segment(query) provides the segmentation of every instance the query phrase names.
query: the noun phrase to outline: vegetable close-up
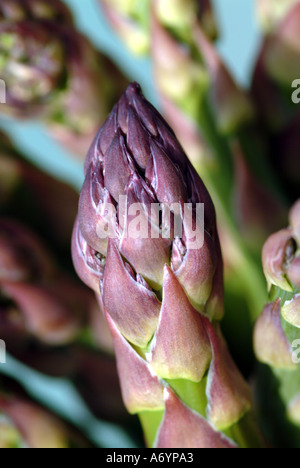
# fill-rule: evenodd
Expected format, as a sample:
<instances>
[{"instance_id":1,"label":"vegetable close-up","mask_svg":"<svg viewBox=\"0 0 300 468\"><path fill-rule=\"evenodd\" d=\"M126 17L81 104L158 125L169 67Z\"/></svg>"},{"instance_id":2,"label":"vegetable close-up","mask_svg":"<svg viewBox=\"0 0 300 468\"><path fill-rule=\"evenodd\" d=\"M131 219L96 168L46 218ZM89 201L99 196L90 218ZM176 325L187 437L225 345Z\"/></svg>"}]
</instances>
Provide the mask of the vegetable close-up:
<instances>
[{"instance_id":1,"label":"vegetable close-up","mask_svg":"<svg viewBox=\"0 0 300 468\"><path fill-rule=\"evenodd\" d=\"M199 448L300 448L300 207L300 0L84 0L0 0L0 448L103 448L103 462L200 462Z\"/></svg>"}]
</instances>

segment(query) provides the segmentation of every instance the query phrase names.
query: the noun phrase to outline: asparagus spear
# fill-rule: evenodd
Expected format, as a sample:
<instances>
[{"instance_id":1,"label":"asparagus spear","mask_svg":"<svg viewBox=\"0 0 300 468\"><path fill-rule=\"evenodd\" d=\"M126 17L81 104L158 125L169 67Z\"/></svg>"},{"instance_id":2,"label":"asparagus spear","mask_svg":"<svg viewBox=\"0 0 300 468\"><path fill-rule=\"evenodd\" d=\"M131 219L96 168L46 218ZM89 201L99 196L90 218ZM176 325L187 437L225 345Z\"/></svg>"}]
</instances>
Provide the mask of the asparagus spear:
<instances>
[{"instance_id":1,"label":"asparagus spear","mask_svg":"<svg viewBox=\"0 0 300 468\"><path fill-rule=\"evenodd\" d=\"M85 180L80 199L78 217L73 234L73 255L75 267L83 281L101 295L102 306L113 337L124 402L130 413L139 414L148 446L165 447L195 447L202 448L255 447L260 445L257 429L252 419L250 390L232 360L220 331L219 323L223 315L223 264L216 224L215 210L206 188L187 158L171 129L159 114L144 98L139 85L132 83L99 132L88 154L85 167ZM198 222L197 209L202 202L205 206L205 220L203 244L195 246L193 229ZM157 211L152 212L153 206L174 213L174 222L168 220ZM191 222L183 215L185 203L190 203ZM182 237L174 227L179 224L183 231ZM126 202L122 208L122 196Z\"/></svg>"}]
</instances>

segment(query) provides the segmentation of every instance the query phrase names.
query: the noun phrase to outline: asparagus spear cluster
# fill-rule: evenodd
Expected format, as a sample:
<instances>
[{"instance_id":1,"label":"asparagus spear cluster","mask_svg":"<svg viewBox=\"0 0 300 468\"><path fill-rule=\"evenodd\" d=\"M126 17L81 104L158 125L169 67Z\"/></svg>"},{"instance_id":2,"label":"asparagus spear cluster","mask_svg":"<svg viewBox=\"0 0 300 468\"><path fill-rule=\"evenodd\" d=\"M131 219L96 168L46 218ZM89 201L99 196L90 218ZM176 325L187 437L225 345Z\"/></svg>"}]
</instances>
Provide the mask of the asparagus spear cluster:
<instances>
[{"instance_id":1,"label":"asparagus spear cluster","mask_svg":"<svg viewBox=\"0 0 300 468\"><path fill-rule=\"evenodd\" d=\"M78 217L73 234L73 256L76 269L83 281L101 295L103 309L113 337L124 402L130 413L139 414L149 446L164 447L231 448L236 446L251 447L260 443L252 420L250 390L232 360L220 331L219 322L223 315L223 268L214 207L205 186L188 160L171 129L155 109L145 99L138 84L131 84L99 132L88 154L85 167L85 180L80 199ZM164 210L177 204L183 208L189 202L193 222L188 223L181 209L174 217L179 216L183 234L182 239L159 212L150 214L151 207L158 206ZM201 203L205 204L205 224L203 245L195 248L192 241L194 236L193 228L198 221L196 206ZM135 222L132 209L139 202L139 232L137 236L130 236L130 224ZM149 236L149 228L155 231L155 238ZM121 198L125 196L125 206L121 207Z\"/></svg>"},{"instance_id":2,"label":"asparagus spear cluster","mask_svg":"<svg viewBox=\"0 0 300 468\"><path fill-rule=\"evenodd\" d=\"M231 356L221 330L222 318L225 335L247 378L253 370L252 381L261 424L268 443L277 447L299 447L300 433L300 200L294 204L289 216L289 227L265 238L286 224L289 206L299 197L299 108L292 94L300 79L299 54L300 1L296 0L257 0L257 14L265 35L248 92L236 83L213 44L220 31L210 0L100 0L108 20L134 54L152 58L162 110L168 124L143 96L139 84L131 84L99 131L86 157L84 183L78 206L78 195L70 188L37 169L15 150L5 135L0 134L0 338L5 340L9 354L47 375L66 377L75 385L95 415L127 425L132 423L124 412L113 354L116 358L123 399L129 413L139 416L147 446L159 448L250 448L263 446L253 409L249 387ZM18 119L42 119L53 136L77 153L85 154L94 135L127 84L120 71L77 31L71 12L61 0L0 0L0 77L7 84L7 102L0 110ZM31 401L13 382L0 378L0 447L85 447L89 444L65 423ZM72 242L73 262L80 278L93 292L89 291L73 277L69 245L77 210ZM269 287L269 302L256 322L268 296L260 260L263 243L263 268ZM254 349L259 365L253 366L252 328L255 321ZM223 252L226 290L223 284Z\"/></svg>"},{"instance_id":3,"label":"asparagus spear cluster","mask_svg":"<svg viewBox=\"0 0 300 468\"><path fill-rule=\"evenodd\" d=\"M0 219L0 337L5 341L8 352L26 364L48 375L58 377L67 377L74 382L93 411L100 417L125 423L124 410L122 406L114 360L109 354L99 351L102 349L110 351L110 343L96 302L80 283L59 271L51 257L36 235L20 224L10 220Z\"/></svg>"},{"instance_id":4,"label":"asparagus spear cluster","mask_svg":"<svg viewBox=\"0 0 300 468\"><path fill-rule=\"evenodd\" d=\"M126 82L116 67L105 57L101 55L87 39L77 31L70 10L59 0L50 1L44 0L1 0L0 5L0 53L1 57L0 74L7 87L7 103L1 110L21 119L42 118L48 126L53 136L66 145L73 151L82 155L86 154L90 141L95 135L99 122L103 122L114 100L119 97Z\"/></svg>"}]
</instances>

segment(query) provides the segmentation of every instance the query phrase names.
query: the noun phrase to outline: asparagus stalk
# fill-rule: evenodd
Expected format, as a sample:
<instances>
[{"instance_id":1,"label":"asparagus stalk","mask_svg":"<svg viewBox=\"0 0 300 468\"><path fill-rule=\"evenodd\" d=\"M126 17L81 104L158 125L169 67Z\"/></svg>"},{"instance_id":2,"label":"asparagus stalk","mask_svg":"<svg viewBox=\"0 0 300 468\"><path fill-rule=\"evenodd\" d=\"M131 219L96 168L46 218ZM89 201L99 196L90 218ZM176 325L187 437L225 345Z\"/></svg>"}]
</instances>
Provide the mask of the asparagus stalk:
<instances>
[{"instance_id":1,"label":"asparagus stalk","mask_svg":"<svg viewBox=\"0 0 300 468\"><path fill-rule=\"evenodd\" d=\"M129 412L140 416L148 446L214 448L255 447L260 445L259 435L252 419L250 389L233 362L221 333L219 323L223 315L223 264L216 224L215 210L206 188L184 153L173 132L156 110L145 99L138 84L130 85L98 134L88 154L85 167L85 180L80 199L78 217L73 234L73 255L75 267L83 281L101 295L102 307L113 337L124 402ZM197 222L196 207L200 202L205 204L205 223L203 245L196 248L192 242L194 235L191 231ZM174 224L152 210L153 206L175 214ZM192 220L189 224L183 213L184 203L189 203ZM179 223L183 231L182 237L173 226ZM138 224L133 212L138 202ZM138 235L130 230L136 222ZM173 204L178 204L181 208L177 213ZM149 228L155 235L150 237Z\"/></svg>"},{"instance_id":2,"label":"asparagus stalk","mask_svg":"<svg viewBox=\"0 0 300 468\"><path fill-rule=\"evenodd\" d=\"M287 10L286 14L281 16L279 22L275 24L266 37L263 44L255 70L252 83L252 95L260 116L260 124L268 140L266 155L270 163L281 176L284 188L292 204L299 196L300 171L299 158L296 151L299 141L299 123L300 115L297 102L293 96L295 92L298 97L294 82L300 77L299 60L300 53L299 44L300 12L300 4L298 0Z\"/></svg>"},{"instance_id":3,"label":"asparagus stalk","mask_svg":"<svg viewBox=\"0 0 300 468\"><path fill-rule=\"evenodd\" d=\"M76 30L70 11L60 0L49 2L45 0L18 0L13 2L0 0L1 35L0 48L1 61L0 66L0 73L7 86L7 104L1 107L2 111L23 119L39 118L44 120L52 135L77 154L86 155L89 142L94 136L99 122L103 122L112 104L126 86L126 81L110 61L99 53L89 41Z\"/></svg>"},{"instance_id":4,"label":"asparagus stalk","mask_svg":"<svg viewBox=\"0 0 300 468\"><path fill-rule=\"evenodd\" d=\"M299 413L300 380L299 355L300 333L300 210L300 200L293 207L290 213L290 227L271 236L264 246L263 255L263 262L265 274L269 285L270 304L266 306L256 324L254 336L254 345L257 359L265 365L259 370L258 390L263 422L266 432L272 443L284 448L299 447L300 422ZM270 413L273 409L274 417L270 418Z\"/></svg>"},{"instance_id":5,"label":"asparagus stalk","mask_svg":"<svg viewBox=\"0 0 300 468\"><path fill-rule=\"evenodd\" d=\"M0 337L6 341L8 352L25 364L47 375L68 378L74 383L95 415L99 417L126 425L131 424L122 403L113 353L112 339L104 318L99 312L99 306L94 296L88 289L83 287L74 275L69 244L78 205L78 194L70 187L46 174L29 163L24 156L17 152L5 135L1 133L0 141Z\"/></svg>"},{"instance_id":6,"label":"asparagus stalk","mask_svg":"<svg viewBox=\"0 0 300 468\"><path fill-rule=\"evenodd\" d=\"M130 50L136 55L141 56L149 54L151 47L151 28L149 12L152 6L151 0L99 0L102 7L111 25L120 36ZM165 0L165 5L161 12L164 16L167 22L171 25L175 23L182 31L187 32L189 26L185 20L197 17L201 22L206 33L212 38L217 37L217 27L210 0ZM164 14L167 9L168 14Z\"/></svg>"}]
</instances>

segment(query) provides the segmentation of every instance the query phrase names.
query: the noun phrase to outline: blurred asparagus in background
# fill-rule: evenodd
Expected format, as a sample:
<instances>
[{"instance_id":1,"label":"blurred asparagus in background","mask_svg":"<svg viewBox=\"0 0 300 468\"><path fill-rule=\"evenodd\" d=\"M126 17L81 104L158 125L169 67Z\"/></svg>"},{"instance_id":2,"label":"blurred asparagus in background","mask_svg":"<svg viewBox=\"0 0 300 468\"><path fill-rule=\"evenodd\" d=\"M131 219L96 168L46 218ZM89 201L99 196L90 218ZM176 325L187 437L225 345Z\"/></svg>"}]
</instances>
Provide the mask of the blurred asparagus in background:
<instances>
[{"instance_id":1,"label":"blurred asparagus in background","mask_svg":"<svg viewBox=\"0 0 300 468\"><path fill-rule=\"evenodd\" d=\"M0 378L0 448L51 448L55 449L72 448L92 448L91 443L86 440L78 431L30 399L23 389L12 380L2 376Z\"/></svg>"},{"instance_id":2,"label":"blurred asparagus in background","mask_svg":"<svg viewBox=\"0 0 300 468\"><path fill-rule=\"evenodd\" d=\"M271 32L288 12L291 8L299 0L256 0L257 10L257 17L261 26L266 33Z\"/></svg>"},{"instance_id":3,"label":"blurred asparagus in background","mask_svg":"<svg viewBox=\"0 0 300 468\"><path fill-rule=\"evenodd\" d=\"M18 331L27 338L27 331L39 337L42 342L53 344L66 344L73 340L80 330L80 310L83 304L78 303L80 294L76 298L76 287L60 272L56 270L51 257L36 237L24 227L10 220L1 219L0 241L1 249L1 297L3 301L4 312L2 318L4 326L6 321L16 328L11 335L13 340L18 339ZM17 304L23 312L23 316L18 316L11 302ZM73 292L69 296L74 303L68 303L67 286ZM83 295L82 303L86 302Z\"/></svg>"},{"instance_id":4,"label":"blurred asparagus in background","mask_svg":"<svg viewBox=\"0 0 300 468\"><path fill-rule=\"evenodd\" d=\"M131 51L138 55L143 55L147 53L150 47L149 28L149 19L147 15L150 3L150 0L100 0L102 6L112 26L116 29Z\"/></svg>"},{"instance_id":5,"label":"blurred asparagus in background","mask_svg":"<svg viewBox=\"0 0 300 468\"><path fill-rule=\"evenodd\" d=\"M300 48L299 44L300 18L300 1L287 2L284 12L270 30L264 41L254 73L252 85L252 94L259 113L260 124L268 143L266 150L266 156L271 164L280 176L286 192L293 203L299 196L300 176L300 159L298 154L300 129L300 119L299 104L292 99L292 94L296 92L294 81L300 78Z\"/></svg>"},{"instance_id":6,"label":"blurred asparagus in background","mask_svg":"<svg viewBox=\"0 0 300 468\"><path fill-rule=\"evenodd\" d=\"M45 374L72 379L97 417L128 423L128 418L122 404L114 359L112 342L108 328L94 295L80 283L74 273L70 250L70 241L78 204L79 195L70 187L31 165L14 147L5 135L0 134L0 337L6 341L9 352L21 361Z\"/></svg>"},{"instance_id":7,"label":"blurred asparagus in background","mask_svg":"<svg viewBox=\"0 0 300 468\"><path fill-rule=\"evenodd\" d=\"M180 33L175 26L170 31L168 23L164 24L159 14L164 6L164 0L156 0L156 8L153 19L153 55L158 86L166 107L165 112L170 122L174 121L189 153L193 155L192 161L200 174L207 177L218 209L228 223L233 219L251 248L257 253L272 225L278 226L282 222L283 210L276 196L269 190L265 180L260 180L261 175L255 173L251 165L255 166L258 135L254 132L254 109L248 96L237 85L222 62L213 46L201 29L201 24L190 20L189 29L191 37L184 42L185 50L182 41L178 39ZM185 129L191 119L194 123L198 137L198 145L194 148L194 139L187 139ZM258 196L253 189L252 199L242 191L247 184L259 190ZM240 185L241 170L245 183ZM270 205L275 213L269 215ZM231 201L235 194L235 205ZM242 213L245 207L248 213Z\"/></svg>"},{"instance_id":8,"label":"blurred asparagus in background","mask_svg":"<svg viewBox=\"0 0 300 468\"><path fill-rule=\"evenodd\" d=\"M149 13L152 7L152 0L99 0L102 7L111 25L117 32L128 47L134 54L141 56L149 53L151 49L152 32L151 31L151 16ZM200 20L206 33L212 38L217 37L217 28L211 5L210 0L172 0L165 0L164 7L161 12L169 26L176 24L183 33L188 33L189 24L185 21L187 19L191 20L196 17Z\"/></svg>"},{"instance_id":9,"label":"blurred asparagus in background","mask_svg":"<svg viewBox=\"0 0 300 468\"><path fill-rule=\"evenodd\" d=\"M91 140L94 136L98 127L105 119L113 103L126 87L126 80L108 58L99 53L87 39L77 31L70 10L59 0L50 1L44 0L0 0L0 74L7 87L7 104L1 107L2 111L20 119L42 119L53 136L78 155L85 156Z\"/></svg>"},{"instance_id":10,"label":"blurred asparagus in background","mask_svg":"<svg viewBox=\"0 0 300 468\"><path fill-rule=\"evenodd\" d=\"M82 189L78 215L73 238L73 259L79 275L85 283L101 295L104 310L113 337L124 402L129 412L140 416L148 446L163 448L251 448L262 446L251 410L250 389L233 362L220 331L219 323L223 316L223 264L216 224L215 210L206 188L184 153L173 132L156 110L145 99L138 84L133 83L128 88L99 132L88 154L85 167L86 178ZM199 230L199 213L195 206L200 203L206 204L204 243L195 245L195 227ZM170 218L152 212L154 204L161 204L180 220L183 236L179 235ZM133 213L134 203L138 203L140 229L131 235L131 223L136 223ZM125 208L118 205L122 196L126 197ZM180 204L181 212L173 212L175 204ZM112 213L110 207L115 205L119 215ZM187 202L190 207L190 222L186 210Z\"/></svg>"},{"instance_id":11,"label":"blurred asparagus in background","mask_svg":"<svg viewBox=\"0 0 300 468\"><path fill-rule=\"evenodd\" d=\"M290 213L290 227L271 236L265 244L263 252L263 262L265 274L269 285L270 303L265 308L256 324L254 336L254 344L256 355L259 361L266 365L260 367L257 378L257 397L263 426L269 439L276 447L289 448L300 448L300 302L300 199L293 207Z\"/></svg>"},{"instance_id":12,"label":"blurred asparagus in background","mask_svg":"<svg viewBox=\"0 0 300 468\"><path fill-rule=\"evenodd\" d=\"M300 196L300 107L293 99L300 79L299 54L300 0L257 0L257 13L264 36L249 93L236 83L212 44L221 31L210 0L98 0L113 28L136 56L152 58L162 110L193 164L207 186L218 214L218 238L214 209L206 189L189 163L170 129L134 85L127 91L94 141L86 162L86 177L73 237L74 264L82 280L96 292L96 297L75 279L70 253L70 239L78 205L78 193L31 165L4 135L0 133L0 339L6 339L9 354L45 375L67 378L75 386L95 416L119 423L134 433L138 445L136 420L129 417L122 402L113 348L115 347L124 401L130 413L139 414L148 445L165 446L246 447L261 446L260 435L252 416L249 388L234 365L220 331L224 296L219 236L225 261L225 316L221 324L234 356L246 377L253 370L252 325L268 299L261 263L261 248L269 234L287 224L287 208ZM3 119L42 120L51 134L73 152L85 156L99 126L127 85L119 70L78 32L70 10L62 0L0 0L0 75L7 83L7 105L0 105ZM272 236L264 247L263 265L270 288L269 301L255 327L254 346L259 363L256 376L256 397L264 432L270 444L279 447L300 447L300 377L298 360L300 345L299 201L290 212L290 227ZM205 202L205 243L199 254L193 252L186 237L165 242L160 237L153 244L135 240L134 245L123 236L119 210L112 226L117 229L117 242L100 242L98 234L110 202L116 207L116 195L124 189L131 200L146 203L174 199ZM12 381L0 380L0 446L86 446L67 426L33 404ZM157 231L171 226L161 226L159 215L156 222Z\"/></svg>"},{"instance_id":13,"label":"blurred asparagus in background","mask_svg":"<svg viewBox=\"0 0 300 468\"><path fill-rule=\"evenodd\" d=\"M168 18L168 2L164 0L155 0L152 18L152 53L155 69L156 79L165 109L165 115L173 126L173 120L179 132L179 136L199 174L206 179L221 220L219 229L228 231L226 237L232 239L238 256L243 258L250 274L254 256L259 254L260 247L273 226L280 226L284 217L284 210L278 197L268 187L269 174L265 179L256 166L256 161L261 157L260 136L256 133L255 122L255 111L249 97L235 82L206 34L200 19L187 15L181 22L186 24L184 35L176 21L172 24ZM194 126L194 138L187 138L184 130L187 125ZM245 186L252 187L252 197L244 190ZM252 260L246 256L249 249L253 251ZM272 217L268 214L271 206L273 210ZM228 259L224 248L225 264ZM232 256L229 255L228 261L232 264ZM195 148L195 138L199 142ZM242 232L242 238L237 230Z\"/></svg>"},{"instance_id":14,"label":"blurred asparagus in background","mask_svg":"<svg viewBox=\"0 0 300 468\"><path fill-rule=\"evenodd\" d=\"M126 414L122 406L114 359L111 353L111 340L107 338L107 326L101 318L99 307L92 294L75 279L67 275L54 262L49 253L36 236L21 225L10 220L0 219L0 336L6 343L8 352L24 363L43 373L56 377L65 377L72 380L85 398L87 403L98 417L105 418L112 421L127 422Z\"/></svg>"}]
</instances>

